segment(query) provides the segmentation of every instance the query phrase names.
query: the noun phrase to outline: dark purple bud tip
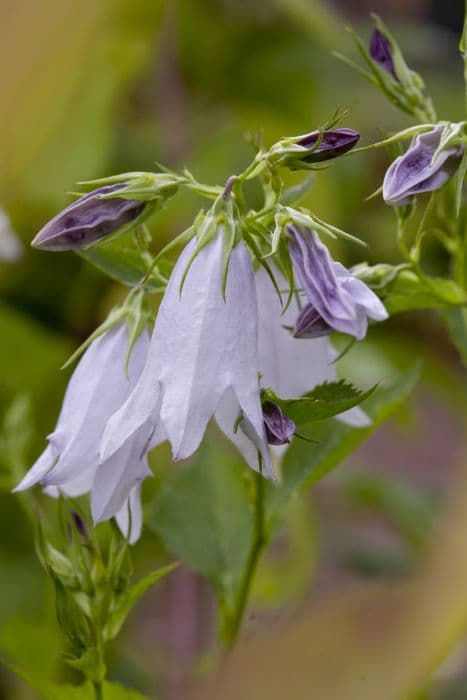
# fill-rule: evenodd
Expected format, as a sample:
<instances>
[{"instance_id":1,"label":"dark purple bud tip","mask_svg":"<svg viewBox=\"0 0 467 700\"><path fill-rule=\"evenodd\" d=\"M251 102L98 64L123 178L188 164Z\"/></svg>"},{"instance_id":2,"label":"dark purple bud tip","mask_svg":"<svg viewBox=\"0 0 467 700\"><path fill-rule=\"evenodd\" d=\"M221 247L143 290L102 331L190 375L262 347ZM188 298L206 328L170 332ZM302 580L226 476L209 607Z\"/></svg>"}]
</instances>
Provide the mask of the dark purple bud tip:
<instances>
[{"instance_id":1,"label":"dark purple bud tip","mask_svg":"<svg viewBox=\"0 0 467 700\"><path fill-rule=\"evenodd\" d=\"M391 75L398 81L393 60L391 46L387 38L378 28L374 27L370 36L369 49L369 53L373 61Z\"/></svg>"},{"instance_id":2,"label":"dark purple bud tip","mask_svg":"<svg viewBox=\"0 0 467 700\"><path fill-rule=\"evenodd\" d=\"M66 208L44 226L32 241L32 246L40 249L54 251L61 251L85 247L116 231L127 224L135 220L142 212L147 203L142 201L130 200L119 197L107 199L102 199L98 196L122 189L126 184L122 184L101 187L85 195Z\"/></svg>"},{"instance_id":3,"label":"dark purple bud tip","mask_svg":"<svg viewBox=\"0 0 467 700\"><path fill-rule=\"evenodd\" d=\"M349 151L356 145L360 137L359 133L351 129L345 128L311 132L296 142L299 145L307 149L311 149L311 152L303 157L302 160L308 163L322 162L339 156Z\"/></svg>"},{"instance_id":4,"label":"dark purple bud tip","mask_svg":"<svg viewBox=\"0 0 467 700\"><path fill-rule=\"evenodd\" d=\"M293 336L296 338L302 338L309 339L316 338L328 335L334 330L320 315L314 306L310 303L305 306L300 312L297 318L293 332Z\"/></svg>"},{"instance_id":5,"label":"dark purple bud tip","mask_svg":"<svg viewBox=\"0 0 467 700\"><path fill-rule=\"evenodd\" d=\"M296 426L294 422L285 415L277 404L267 400L262 406L264 424L265 428L266 436L268 443L272 445L281 445L289 443L296 430Z\"/></svg>"},{"instance_id":6,"label":"dark purple bud tip","mask_svg":"<svg viewBox=\"0 0 467 700\"><path fill-rule=\"evenodd\" d=\"M88 531L85 523L83 519L80 514L73 510L71 514L74 525L77 531L83 538L88 539Z\"/></svg>"}]
</instances>

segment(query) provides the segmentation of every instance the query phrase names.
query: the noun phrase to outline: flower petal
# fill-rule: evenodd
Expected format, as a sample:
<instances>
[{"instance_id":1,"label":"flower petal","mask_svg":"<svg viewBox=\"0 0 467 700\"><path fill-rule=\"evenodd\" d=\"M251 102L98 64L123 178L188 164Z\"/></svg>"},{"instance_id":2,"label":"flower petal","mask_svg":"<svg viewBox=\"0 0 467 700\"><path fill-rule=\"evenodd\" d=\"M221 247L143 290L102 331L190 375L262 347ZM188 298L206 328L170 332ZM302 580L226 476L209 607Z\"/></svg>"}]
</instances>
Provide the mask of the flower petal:
<instances>
[{"instance_id":1,"label":"flower petal","mask_svg":"<svg viewBox=\"0 0 467 700\"><path fill-rule=\"evenodd\" d=\"M58 455L53 445L49 444L35 463L29 470L18 485L13 490L14 493L23 491L33 486L38 483L49 473L57 459Z\"/></svg>"},{"instance_id":2,"label":"flower petal","mask_svg":"<svg viewBox=\"0 0 467 700\"><path fill-rule=\"evenodd\" d=\"M124 537L128 538L129 544L134 544L140 537L142 529L142 518L141 493L141 484L137 484L132 490L127 500L122 507L117 513L115 517L118 525ZM130 529L130 515L131 517L131 532Z\"/></svg>"}]
</instances>

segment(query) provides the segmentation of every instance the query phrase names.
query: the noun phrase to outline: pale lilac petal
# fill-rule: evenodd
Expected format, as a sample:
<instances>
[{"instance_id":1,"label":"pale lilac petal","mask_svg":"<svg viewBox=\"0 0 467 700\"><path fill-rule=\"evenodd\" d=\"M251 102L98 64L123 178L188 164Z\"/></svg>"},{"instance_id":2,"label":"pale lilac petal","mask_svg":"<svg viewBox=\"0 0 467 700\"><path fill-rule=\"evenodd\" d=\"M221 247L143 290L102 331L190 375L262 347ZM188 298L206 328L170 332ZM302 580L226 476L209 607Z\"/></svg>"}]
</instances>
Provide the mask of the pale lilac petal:
<instances>
[{"instance_id":1,"label":"pale lilac petal","mask_svg":"<svg viewBox=\"0 0 467 700\"><path fill-rule=\"evenodd\" d=\"M100 448L100 460L105 461L121 448L127 441L131 440L134 434L144 425L148 436L158 430L158 436L163 429L159 421L159 409L162 398L161 390L152 361L148 354L148 360L141 375L132 392L118 410L109 418L104 431ZM165 434L162 434L153 446L165 439Z\"/></svg>"},{"instance_id":2,"label":"pale lilac petal","mask_svg":"<svg viewBox=\"0 0 467 700\"><path fill-rule=\"evenodd\" d=\"M376 295L362 281L355 279L351 272L338 263L333 261L327 248L323 245L315 231L289 226L289 249L291 258L298 281L308 298L309 302L330 328L362 339L367 332L367 317L373 317L381 320L387 317L386 310Z\"/></svg>"},{"instance_id":3,"label":"pale lilac petal","mask_svg":"<svg viewBox=\"0 0 467 700\"><path fill-rule=\"evenodd\" d=\"M227 345L230 356L230 382L243 414L250 427L249 433L254 433L253 441L262 456L264 473L273 477L273 472L268 449L258 385L258 315L254 274L249 254L244 245L237 245L232 252L230 261L226 292L226 304L229 308Z\"/></svg>"},{"instance_id":4,"label":"pale lilac petal","mask_svg":"<svg viewBox=\"0 0 467 700\"><path fill-rule=\"evenodd\" d=\"M259 364L263 387L271 388L281 398L290 399L297 398L310 391L317 385L327 381L336 381L337 377L334 361L338 354L327 337L309 339L303 338L295 338L287 328L293 327L298 311L298 304L294 298L285 313L281 317L282 307L278 297L265 271L261 267L256 273L256 284L259 314ZM355 407L335 417L355 427L365 427L371 424L371 420L360 407ZM286 285L284 278L275 270L276 278L281 289L285 289Z\"/></svg>"},{"instance_id":5,"label":"pale lilac petal","mask_svg":"<svg viewBox=\"0 0 467 700\"><path fill-rule=\"evenodd\" d=\"M115 517L123 536L127 538L130 544L134 544L140 537L142 529L142 521L141 490L141 484L137 484L132 490L129 497L122 507L117 513ZM131 530L130 532L130 517L131 515Z\"/></svg>"},{"instance_id":6,"label":"pale lilac petal","mask_svg":"<svg viewBox=\"0 0 467 700\"><path fill-rule=\"evenodd\" d=\"M58 455L53 445L49 444L35 463L29 470L18 485L13 490L13 492L18 492L23 491L33 486L38 483L49 473L57 459Z\"/></svg>"},{"instance_id":7,"label":"pale lilac petal","mask_svg":"<svg viewBox=\"0 0 467 700\"><path fill-rule=\"evenodd\" d=\"M79 477L84 465L93 465L97 468L101 437L108 419L125 400L140 374L145 361L149 342L148 334L144 332L140 335L133 348L126 376L124 364L128 345L128 336L126 324L121 324L98 338L90 347L83 357L70 381L56 429L50 437L51 441L61 447L59 459L53 470L48 474L45 481L47 485L61 485Z\"/></svg>"},{"instance_id":8,"label":"pale lilac petal","mask_svg":"<svg viewBox=\"0 0 467 700\"><path fill-rule=\"evenodd\" d=\"M123 447L98 466L91 493L91 509L93 520L97 523L115 516L129 496L133 488L145 478L151 475L147 462L147 435L143 427L134 436L132 440L127 441Z\"/></svg>"},{"instance_id":9,"label":"pale lilac petal","mask_svg":"<svg viewBox=\"0 0 467 700\"><path fill-rule=\"evenodd\" d=\"M91 491L95 474L95 466L93 465L82 473L79 477L68 482L64 483L59 486L49 486L44 488L44 493L53 497L58 497L62 495L73 498L82 495Z\"/></svg>"},{"instance_id":10,"label":"pale lilac petal","mask_svg":"<svg viewBox=\"0 0 467 700\"><path fill-rule=\"evenodd\" d=\"M372 423L371 419L358 405L337 415L336 418L342 422L354 428L364 428L369 427Z\"/></svg>"},{"instance_id":11,"label":"pale lilac petal","mask_svg":"<svg viewBox=\"0 0 467 700\"><path fill-rule=\"evenodd\" d=\"M229 330L230 316L237 311L236 302L228 292L233 269L228 272L226 300L222 298L222 281L221 277L223 237L220 233L198 253L189 270L180 297L180 284L195 244L194 240L184 249L174 269L157 317L153 340L156 368L163 390L161 416L175 459L182 459L193 453L199 445L209 420L213 414L220 398L231 382L230 370L231 354L236 350L229 344L231 337Z\"/></svg>"},{"instance_id":12,"label":"pale lilac petal","mask_svg":"<svg viewBox=\"0 0 467 700\"><path fill-rule=\"evenodd\" d=\"M408 203L415 194L436 190L443 186L456 170L462 156L463 149L458 147L449 147L443 150L433 163L433 157L438 147L444 129L443 125L438 125L431 131L419 134L413 139L407 151L396 159L389 167L385 175L383 183L383 199L391 205L400 206Z\"/></svg>"},{"instance_id":13,"label":"pale lilac petal","mask_svg":"<svg viewBox=\"0 0 467 700\"><path fill-rule=\"evenodd\" d=\"M262 386L272 388L281 398L290 399L299 397L324 381L335 378L334 368L331 361L329 349L330 344L327 338L305 339L294 338L289 328L293 328L299 310L295 299L282 316L282 306L269 278L262 267L256 273L256 284L259 314L259 366ZM286 289L286 282L275 269L275 274L281 290ZM284 304L287 295L283 294Z\"/></svg>"},{"instance_id":14,"label":"pale lilac petal","mask_svg":"<svg viewBox=\"0 0 467 700\"><path fill-rule=\"evenodd\" d=\"M221 399L215 413L215 418L219 427L237 448L249 466L255 470L260 472L259 453L261 456L261 470L264 475L275 479L275 472L271 460L268 446L264 437L258 434L249 421L245 422L245 418L239 425L239 418L241 411L240 405L232 389L228 389Z\"/></svg>"}]
</instances>

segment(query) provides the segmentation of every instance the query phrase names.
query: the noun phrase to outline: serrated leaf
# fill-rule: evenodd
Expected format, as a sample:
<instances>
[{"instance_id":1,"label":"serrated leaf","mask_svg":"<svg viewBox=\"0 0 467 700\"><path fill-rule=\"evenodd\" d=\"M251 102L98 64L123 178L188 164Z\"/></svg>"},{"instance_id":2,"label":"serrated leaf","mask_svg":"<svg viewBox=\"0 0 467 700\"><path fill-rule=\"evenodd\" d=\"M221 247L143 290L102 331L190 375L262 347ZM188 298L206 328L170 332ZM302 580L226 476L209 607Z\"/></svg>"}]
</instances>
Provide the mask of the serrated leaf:
<instances>
[{"instance_id":1,"label":"serrated leaf","mask_svg":"<svg viewBox=\"0 0 467 700\"><path fill-rule=\"evenodd\" d=\"M312 446L296 438L286 453L283 465L282 482L278 485L268 484L268 509L271 515L286 504L298 489L310 486L322 478L339 464L373 433L380 425L404 403L418 380L421 368L417 365L397 379L392 385L381 387L367 401L365 410L372 419L372 424L365 428L353 428L342 422L335 420L316 423L313 429L312 437L318 444Z\"/></svg>"},{"instance_id":2,"label":"serrated leaf","mask_svg":"<svg viewBox=\"0 0 467 700\"><path fill-rule=\"evenodd\" d=\"M317 386L312 390L298 399L286 400L276 396L271 396L271 400L277 403L286 415L298 425L320 420L334 416L359 404L373 393L376 387L363 392L344 380L333 382L325 382Z\"/></svg>"},{"instance_id":3,"label":"serrated leaf","mask_svg":"<svg viewBox=\"0 0 467 700\"><path fill-rule=\"evenodd\" d=\"M147 269L141 256L138 252L129 248L119 248L102 245L92 249L76 251L78 255L86 260L113 279L131 287L138 285L145 277ZM144 284L151 291L160 291L161 285L156 279L150 277Z\"/></svg>"},{"instance_id":4,"label":"serrated leaf","mask_svg":"<svg viewBox=\"0 0 467 700\"><path fill-rule=\"evenodd\" d=\"M114 639L119 632L128 615L136 604L148 589L164 577L170 573L178 566L178 561L160 568L150 573L127 589L123 595L119 600L117 607L112 613L106 625L105 632L106 639Z\"/></svg>"},{"instance_id":5,"label":"serrated leaf","mask_svg":"<svg viewBox=\"0 0 467 700\"><path fill-rule=\"evenodd\" d=\"M228 605L233 603L237 585L243 572L252 536L252 516L244 482L244 469L243 464L211 445L206 444L198 453L197 461L191 466L172 471L164 483L154 502L148 524L161 538L168 549L193 569L205 576L213 585L219 598Z\"/></svg>"}]
</instances>

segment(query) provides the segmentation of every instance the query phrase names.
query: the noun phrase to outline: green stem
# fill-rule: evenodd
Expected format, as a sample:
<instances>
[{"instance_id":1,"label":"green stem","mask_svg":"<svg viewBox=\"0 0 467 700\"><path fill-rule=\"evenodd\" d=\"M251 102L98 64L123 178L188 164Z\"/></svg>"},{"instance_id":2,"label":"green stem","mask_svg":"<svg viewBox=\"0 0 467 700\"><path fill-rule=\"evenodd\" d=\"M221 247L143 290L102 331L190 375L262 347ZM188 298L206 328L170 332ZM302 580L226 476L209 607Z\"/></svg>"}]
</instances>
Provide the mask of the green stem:
<instances>
[{"instance_id":1,"label":"green stem","mask_svg":"<svg viewBox=\"0 0 467 700\"><path fill-rule=\"evenodd\" d=\"M93 685L95 696L95 700L103 700L104 696L103 691L103 684L100 682L95 681L94 683L93 681Z\"/></svg>"},{"instance_id":2,"label":"green stem","mask_svg":"<svg viewBox=\"0 0 467 700\"><path fill-rule=\"evenodd\" d=\"M254 576L261 553L266 543L264 515L264 478L260 472L255 474L255 497L254 510L253 537L241 584L236 603L234 612L228 626L225 637L225 642L227 649L231 649L235 643L243 620L246 607Z\"/></svg>"}]
</instances>

